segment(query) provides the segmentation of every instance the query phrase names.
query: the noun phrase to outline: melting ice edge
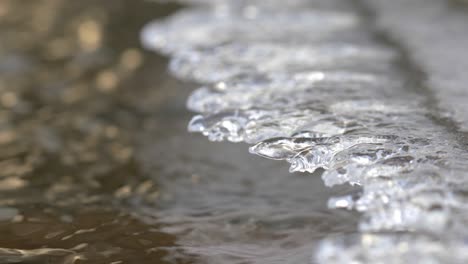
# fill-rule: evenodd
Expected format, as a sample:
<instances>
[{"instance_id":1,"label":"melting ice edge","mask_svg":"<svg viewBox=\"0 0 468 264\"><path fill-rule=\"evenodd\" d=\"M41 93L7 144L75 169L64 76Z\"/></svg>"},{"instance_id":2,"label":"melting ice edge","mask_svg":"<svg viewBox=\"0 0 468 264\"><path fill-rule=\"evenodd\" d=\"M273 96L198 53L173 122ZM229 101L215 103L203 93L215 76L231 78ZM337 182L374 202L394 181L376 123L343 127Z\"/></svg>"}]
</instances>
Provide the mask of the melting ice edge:
<instances>
[{"instance_id":1,"label":"melting ice edge","mask_svg":"<svg viewBox=\"0 0 468 264\"><path fill-rule=\"evenodd\" d=\"M325 169L322 178L326 185L349 184L362 186L360 194L330 198L328 207L356 210L362 213L358 234L327 238L322 241L311 261L320 263L383 262L396 263L414 261L421 263L463 263L468 261L468 236L467 191L468 151L451 131L434 121L438 114L428 103L429 98L412 87L411 75L401 68L402 54L398 49L381 42L349 3L337 0L293 1L268 0L260 1L237 1L195 0L186 2L196 5L185 9L168 18L150 23L143 30L142 39L145 46L171 57L170 70L177 77L202 84L188 99L188 109L198 113L189 124L189 131L201 133L213 141L247 142L252 145L249 152L271 159L284 160L291 164L290 171L313 172L318 168Z\"/></svg>"}]
</instances>

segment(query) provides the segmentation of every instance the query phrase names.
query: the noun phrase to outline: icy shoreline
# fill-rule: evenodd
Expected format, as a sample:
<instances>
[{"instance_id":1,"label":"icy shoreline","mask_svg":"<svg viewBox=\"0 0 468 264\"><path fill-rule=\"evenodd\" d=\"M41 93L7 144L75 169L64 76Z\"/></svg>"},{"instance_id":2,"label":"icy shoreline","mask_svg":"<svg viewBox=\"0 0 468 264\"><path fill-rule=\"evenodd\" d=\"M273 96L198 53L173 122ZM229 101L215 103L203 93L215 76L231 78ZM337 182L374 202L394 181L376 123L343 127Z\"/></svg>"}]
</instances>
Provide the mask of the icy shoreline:
<instances>
[{"instance_id":1,"label":"icy shoreline","mask_svg":"<svg viewBox=\"0 0 468 264\"><path fill-rule=\"evenodd\" d=\"M295 1L291 7L274 0L263 2L253 2L207 1L209 6L189 8L165 20L151 23L143 30L142 37L144 45L171 57L170 70L176 77L204 84L188 99L188 107L199 114L190 122L189 131L202 133L212 140L244 141L253 145L249 152L268 158L291 163L291 171L312 172L319 168L325 170L322 177L326 185L349 184L362 186L362 193L329 199L329 208L355 209L361 213L360 234L325 239L312 259L321 263L377 262L381 261L396 263L402 259L409 261L422 259L436 263L459 263L467 260L466 230L466 175L468 152L452 132L433 121L434 109L426 104L432 99L407 85L414 85L399 66L402 56L398 49L379 41L354 8L338 1L326 4L321 1ZM381 8L378 19L391 32L404 37L416 36L408 41L417 62L428 67L429 82L442 106L451 106L457 122L465 120L464 107L458 107L465 97L460 95L459 84L465 83L462 76L446 90L440 87L452 72L433 62L443 57L428 57L423 55L445 45L435 41L428 45L420 42L432 37L432 28L419 37L415 32L401 30L408 24L420 29L419 15L408 21L401 10L406 5L369 0L371 6ZM427 4L429 10L438 10L437 0ZM449 61L456 62L455 58L444 56ZM208 251L198 250L204 254L210 255ZM296 17L298 6L302 10ZM443 250L450 245L452 251Z\"/></svg>"}]
</instances>

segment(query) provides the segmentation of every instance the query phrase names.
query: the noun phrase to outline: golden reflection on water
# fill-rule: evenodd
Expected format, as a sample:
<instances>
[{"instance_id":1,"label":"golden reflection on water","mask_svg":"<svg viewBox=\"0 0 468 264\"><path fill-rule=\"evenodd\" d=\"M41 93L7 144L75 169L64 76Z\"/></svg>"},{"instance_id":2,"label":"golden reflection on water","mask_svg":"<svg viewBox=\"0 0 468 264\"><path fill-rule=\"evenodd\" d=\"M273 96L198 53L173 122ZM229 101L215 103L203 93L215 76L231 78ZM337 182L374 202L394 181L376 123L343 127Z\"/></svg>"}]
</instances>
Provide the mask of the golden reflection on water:
<instances>
[{"instance_id":1,"label":"golden reflection on water","mask_svg":"<svg viewBox=\"0 0 468 264\"><path fill-rule=\"evenodd\" d=\"M165 86L154 87L155 83L164 82L164 60L144 52L139 46L138 34L143 24L155 17L167 14L176 7L135 0L82 0L78 1L58 0L0 0L0 263L11 263L97 263L163 263L164 251L161 247L173 245L174 238L159 232L156 220L149 220L144 223L131 215L126 209L127 200L138 196L141 203L152 203L158 199L160 192L156 182L145 178L135 162L134 140L135 132L154 122L152 118L141 114L142 106L139 98L145 98L155 110L173 93ZM153 56L149 66L144 59ZM151 68L151 76L144 69Z\"/></svg>"}]
</instances>

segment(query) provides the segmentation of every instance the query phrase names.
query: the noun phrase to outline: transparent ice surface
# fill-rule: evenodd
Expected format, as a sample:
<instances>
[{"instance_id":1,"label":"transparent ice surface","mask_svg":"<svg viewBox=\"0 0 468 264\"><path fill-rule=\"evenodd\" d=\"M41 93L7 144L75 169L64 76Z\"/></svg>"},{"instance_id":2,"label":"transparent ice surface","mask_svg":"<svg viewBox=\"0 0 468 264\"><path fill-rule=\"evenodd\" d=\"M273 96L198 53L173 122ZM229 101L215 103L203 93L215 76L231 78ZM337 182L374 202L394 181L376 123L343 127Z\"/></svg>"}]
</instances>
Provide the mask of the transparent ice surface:
<instances>
[{"instance_id":1,"label":"transparent ice surface","mask_svg":"<svg viewBox=\"0 0 468 264\"><path fill-rule=\"evenodd\" d=\"M381 71L386 70L388 62L392 60L395 54L390 50L382 46L369 45L363 46L350 43L331 43L316 45L311 45L270 42L237 42L204 49L186 50L175 54L170 64L170 69L173 74L178 77L199 82L212 83L227 80L234 77L254 74L279 73L290 73L307 70L350 70L356 68L371 71Z\"/></svg>"},{"instance_id":2,"label":"transparent ice surface","mask_svg":"<svg viewBox=\"0 0 468 264\"><path fill-rule=\"evenodd\" d=\"M341 32L351 38L360 31L356 27L359 22L358 17L349 13L337 12L298 11L293 13L281 11L265 12L244 10L227 12L215 12L204 9L199 10L183 11L168 18L164 21L156 21L147 25L142 34L142 39L145 46L166 53L174 53L189 49L208 47L236 41L260 41L319 42L335 36L331 33ZM306 31L314 29L314 34L302 34Z\"/></svg>"}]
</instances>

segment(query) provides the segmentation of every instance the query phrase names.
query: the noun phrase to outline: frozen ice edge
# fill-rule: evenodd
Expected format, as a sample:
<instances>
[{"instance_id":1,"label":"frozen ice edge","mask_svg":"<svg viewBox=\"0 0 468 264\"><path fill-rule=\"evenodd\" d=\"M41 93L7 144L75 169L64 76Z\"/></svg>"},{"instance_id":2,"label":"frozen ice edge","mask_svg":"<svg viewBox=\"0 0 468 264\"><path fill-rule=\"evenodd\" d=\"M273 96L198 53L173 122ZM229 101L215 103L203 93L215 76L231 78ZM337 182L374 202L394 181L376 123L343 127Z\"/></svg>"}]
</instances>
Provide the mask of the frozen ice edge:
<instances>
[{"instance_id":1,"label":"frozen ice edge","mask_svg":"<svg viewBox=\"0 0 468 264\"><path fill-rule=\"evenodd\" d=\"M351 58L329 57L317 63L299 59L291 69L291 61L282 59L269 67L256 68L258 52L254 50L246 58L244 51L257 44L254 37L238 44L233 37L233 44L204 43L202 49L189 43L174 50L148 45L159 51L172 54L176 59L171 63L172 70L178 77L207 83L215 86L196 91L189 101L190 108L201 113L190 122L189 130L202 133L212 140L246 141L255 144L249 152L269 158L287 161L292 164L291 170L312 172L319 167L327 170L322 176L327 186L346 183L362 185L363 190L360 196L337 197L330 199L329 206L335 208L354 209L363 213L360 229L362 233L354 236L324 240L314 259L320 263L379 262L397 263L402 259L411 260L424 259L428 262L441 263L449 262L460 263L467 260L466 229L466 197L463 193L466 185L466 152L447 131L439 127L427 118L428 111L418 103L421 96L408 94L400 84L369 88L369 84L359 83L348 89L347 82L329 83L309 83L304 80L291 84L287 77L280 85L291 90L273 89L269 79L266 83L256 82L257 78L264 79L266 75L284 74L290 76L297 72L319 72L328 77L334 70L347 71L358 68L374 76L395 74L391 64L392 56L356 56ZM318 100L302 100L327 90L332 95ZM286 43L278 45L282 48L277 54L298 50ZM268 51L261 59L268 64L271 50L260 48L260 52ZM258 95L242 87L253 87L260 84ZM338 62L345 62L346 67L336 69L332 66ZM207 102L197 105L196 93ZM449 245L454 249L449 252L442 250ZM385 94L385 89L392 89L393 93ZM287 97L296 94L291 100L282 100ZM260 40L264 42L268 37L263 36ZM439 236L439 240L433 240L433 236ZM392 121L400 124L391 126ZM345 87L346 93L339 93ZM380 68L374 73L372 68ZM229 55L227 60L223 52ZM330 63L324 69L324 63ZM248 79L253 76L254 81Z\"/></svg>"}]
</instances>

